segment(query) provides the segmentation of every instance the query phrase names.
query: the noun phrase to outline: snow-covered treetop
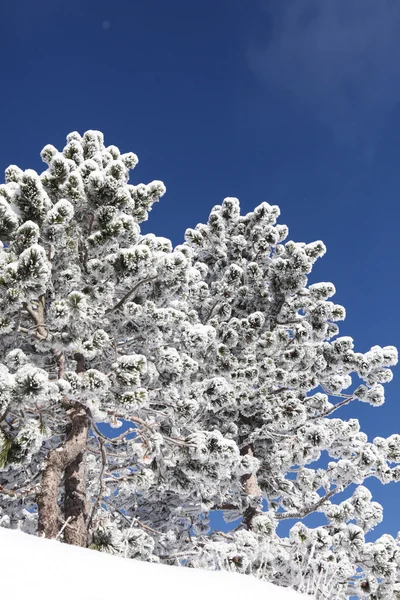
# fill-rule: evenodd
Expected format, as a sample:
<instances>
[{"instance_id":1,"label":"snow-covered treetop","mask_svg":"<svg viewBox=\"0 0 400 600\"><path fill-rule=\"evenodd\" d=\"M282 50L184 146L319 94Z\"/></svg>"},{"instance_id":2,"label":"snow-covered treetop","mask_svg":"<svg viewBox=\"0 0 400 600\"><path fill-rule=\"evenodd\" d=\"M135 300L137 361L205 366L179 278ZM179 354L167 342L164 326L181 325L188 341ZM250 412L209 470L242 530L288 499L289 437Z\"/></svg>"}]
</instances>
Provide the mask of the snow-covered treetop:
<instances>
[{"instance_id":1,"label":"snow-covered treetop","mask_svg":"<svg viewBox=\"0 0 400 600\"><path fill-rule=\"evenodd\" d=\"M187 565L252 571L280 585L298 585L305 578L330 577L337 593L389 599L399 592L399 543L389 536L367 544L363 535L382 520L382 510L362 483L371 476L385 483L400 480L400 435L369 441L355 419L341 420L337 410L356 400L379 406L384 402L384 384L390 381L398 353L394 347L373 346L368 353L356 352L352 338L340 336L337 323L345 318L345 309L331 300L336 291L332 283L307 284L314 262L325 253L325 244L287 242L288 228L277 223L280 208L263 203L252 212L241 216L238 199L227 198L212 210L207 223L186 231L185 242L174 248L168 239L141 233L139 225L166 189L161 182L133 185L127 181L138 160L134 153L121 154L115 146L105 147L102 133L89 131L82 135L71 133L62 152L49 145L41 153L47 168L42 174L12 166L6 170L6 183L0 187L0 398L0 520L36 533L50 464L58 447L60 473L72 464L68 454L77 406L83 410L89 422L81 451L86 491L91 503L86 519L90 544L99 549L165 562L185 560ZM222 509L227 521L242 517L240 528L227 535L209 531L209 514ZM314 511L326 514L327 525L310 530L299 521ZM132 426L111 441L98 424L105 422L117 427L126 420ZM289 518L299 519L286 540L276 534L278 521ZM355 482L359 486L345 502L333 504L333 496ZM59 504L67 502L69 486L60 479ZM325 469L317 462L323 453L331 459Z\"/></svg>"}]
</instances>

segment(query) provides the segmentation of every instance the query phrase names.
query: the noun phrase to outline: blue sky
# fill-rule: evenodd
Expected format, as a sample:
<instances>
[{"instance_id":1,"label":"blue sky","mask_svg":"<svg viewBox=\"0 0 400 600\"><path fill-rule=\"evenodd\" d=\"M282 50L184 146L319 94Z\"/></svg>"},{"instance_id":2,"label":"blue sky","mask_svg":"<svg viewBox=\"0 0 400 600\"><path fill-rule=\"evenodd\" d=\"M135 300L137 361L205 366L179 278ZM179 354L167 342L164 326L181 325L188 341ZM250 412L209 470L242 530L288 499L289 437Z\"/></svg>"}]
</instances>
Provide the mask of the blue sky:
<instances>
[{"instance_id":1,"label":"blue sky","mask_svg":"<svg viewBox=\"0 0 400 600\"><path fill-rule=\"evenodd\" d=\"M0 24L0 59L2 79L0 98L0 170L14 162L23 168L42 169L38 151L48 142L62 148L67 133L73 130L101 129L108 143L138 154L140 162L132 177L135 182L163 179L168 193L155 208L145 229L171 238L175 244L182 242L184 230L206 220L211 208L226 196L238 196L244 212L264 201L279 205L292 239L307 242L322 238L329 251L316 267L311 280L333 281L337 289L336 301L346 307L348 316L340 331L355 338L357 351L367 351L373 344L400 346L399 305L399 198L400 84L399 49L400 3L393 0L204 0L200 3L183 0L68 0L16 0L2 4ZM400 432L400 370L387 388L387 403L379 410L357 403L341 412L346 418L357 417L370 437ZM400 486L383 486L373 481L371 485L375 498L385 506L385 523L374 531L396 533L400 526L399 512Z\"/></svg>"}]
</instances>

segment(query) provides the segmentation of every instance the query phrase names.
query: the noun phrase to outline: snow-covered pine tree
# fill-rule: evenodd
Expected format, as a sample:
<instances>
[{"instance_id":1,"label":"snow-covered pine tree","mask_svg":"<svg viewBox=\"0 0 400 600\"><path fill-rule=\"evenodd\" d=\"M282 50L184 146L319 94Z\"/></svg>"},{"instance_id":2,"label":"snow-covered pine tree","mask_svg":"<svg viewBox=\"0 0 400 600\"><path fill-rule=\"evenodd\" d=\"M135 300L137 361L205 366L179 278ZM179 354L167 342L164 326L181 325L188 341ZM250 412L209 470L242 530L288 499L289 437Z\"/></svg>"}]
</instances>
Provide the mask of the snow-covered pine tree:
<instances>
[{"instance_id":1,"label":"snow-covered pine tree","mask_svg":"<svg viewBox=\"0 0 400 600\"><path fill-rule=\"evenodd\" d=\"M101 132L71 133L62 152L48 145L41 156L48 167L42 174L12 166L6 170L6 183L0 187L0 432L0 524L134 558L215 569L226 568L255 574L279 585L333 589L336 597L400 598L400 542L387 535L367 544L364 535L382 519L382 510L362 483L371 476L385 483L400 480L400 435L368 441L355 418L344 422L335 411L357 399L377 407L384 402L383 383L390 381L398 355L394 347L374 347L364 355L354 351L352 338L340 337L336 322L345 318L345 310L328 299L336 293L332 283L307 284L314 262L326 252L322 241L310 244L286 242L288 227L276 224L280 209L264 203L243 217L237 199L229 198L212 210L207 224L186 231L186 242L174 249L169 240L140 232L139 225L165 190L163 183L128 184L129 172L138 162L134 153L121 154L115 146L105 147ZM241 518L239 527L227 534L209 529L210 513L222 509L227 522ZM327 524L310 530L300 520L313 511L325 514ZM287 539L275 532L280 519L298 519ZM346 501L335 504L333 496L355 483L359 485ZM114 437L100 424L106 423L116 428ZM317 461L323 453L332 460L328 464Z\"/></svg>"}]
</instances>

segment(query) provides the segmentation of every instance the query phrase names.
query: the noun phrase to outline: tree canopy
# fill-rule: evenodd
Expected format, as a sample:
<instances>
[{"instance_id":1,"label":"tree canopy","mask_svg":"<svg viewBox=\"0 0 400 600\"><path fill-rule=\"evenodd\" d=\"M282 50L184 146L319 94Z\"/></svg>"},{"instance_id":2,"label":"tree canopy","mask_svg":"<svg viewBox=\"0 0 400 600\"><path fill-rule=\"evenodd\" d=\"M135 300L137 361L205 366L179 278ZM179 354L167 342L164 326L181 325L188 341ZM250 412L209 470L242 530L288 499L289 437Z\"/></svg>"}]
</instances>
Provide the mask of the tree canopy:
<instances>
[{"instance_id":1,"label":"tree canopy","mask_svg":"<svg viewBox=\"0 0 400 600\"><path fill-rule=\"evenodd\" d=\"M165 191L163 183L129 184L129 173L139 161L134 153L121 154L116 146L105 146L102 133L88 130L85 134L71 133L62 152L49 144L40 153L47 167L43 174L8 166L0 197L0 524L134 558L213 569L225 568L252 573L279 585L301 587L307 579L318 588L328 581L338 597L400 598L400 550L398 541L386 534L374 542L365 542L365 534L382 520L382 509L362 483L371 476L385 483L400 480L400 434L369 441L356 419L341 420L338 409L357 400L378 407L384 402L384 384L390 381L397 358L396 348L374 346L366 353L356 352L352 338L340 336L337 323L345 318L345 309L331 301L336 289L330 282L307 284L315 261L325 253L325 244L287 241L288 227L277 223L280 208L264 203L242 216L237 198L227 198L212 210L207 222L186 231L185 242L174 248L169 239L141 233L140 225ZM227 521L241 520L229 534L210 529L210 513L221 509ZM325 515L325 525L308 528L300 520L315 511ZM277 524L284 519L298 519L287 538L277 535ZM354 483L358 485L345 501L335 503L334 496ZM115 428L115 436L103 424Z\"/></svg>"}]
</instances>

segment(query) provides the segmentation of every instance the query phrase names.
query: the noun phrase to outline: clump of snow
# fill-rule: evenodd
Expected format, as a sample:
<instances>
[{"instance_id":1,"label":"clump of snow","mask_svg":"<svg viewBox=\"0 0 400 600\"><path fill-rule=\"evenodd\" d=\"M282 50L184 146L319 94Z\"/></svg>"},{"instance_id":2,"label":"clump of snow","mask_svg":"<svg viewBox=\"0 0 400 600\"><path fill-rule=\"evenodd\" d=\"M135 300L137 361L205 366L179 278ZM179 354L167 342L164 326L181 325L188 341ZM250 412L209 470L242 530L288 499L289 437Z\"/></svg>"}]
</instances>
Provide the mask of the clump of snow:
<instances>
[{"instance_id":1,"label":"clump of snow","mask_svg":"<svg viewBox=\"0 0 400 600\"><path fill-rule=\"evenodd\" d=\"M67 545L57 541L41 539L17 530L11 530L0 527L0 556L1 572L0 581L1 597L17 600L54 600L108 600L112 598L146 598L146 600L185 600L189 597L193 600L242 600L247 597L263 600L301 600L304 596L286 588L277 587L250 576L224 572L217 572L168 566L117 557L91 550Z\"/></svg>"}]
</instances>

